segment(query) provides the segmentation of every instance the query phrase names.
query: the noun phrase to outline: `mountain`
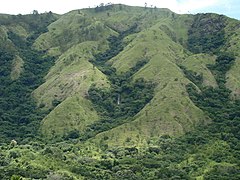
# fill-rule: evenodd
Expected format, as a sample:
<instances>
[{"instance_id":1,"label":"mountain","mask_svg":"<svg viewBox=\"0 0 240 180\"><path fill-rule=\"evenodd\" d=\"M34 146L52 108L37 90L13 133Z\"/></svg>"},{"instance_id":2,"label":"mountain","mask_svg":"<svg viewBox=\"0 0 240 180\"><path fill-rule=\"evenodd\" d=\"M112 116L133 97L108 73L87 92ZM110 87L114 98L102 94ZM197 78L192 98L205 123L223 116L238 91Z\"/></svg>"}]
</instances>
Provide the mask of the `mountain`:
<instances>
[{"instance_id":1,"label":"mountain","mask_svg":"<svg viewBox=\"0 0 240 180\"><path fill-rule=\"evenodd\" d=\"M1 77L0 92L1 154L2 158L0 172L1 179L17 178L52 179L208 179L230 178L235 179L240 178L239 157L239 95L240 89L239 76L240 56L239 52L240 22L222 15L209 13L193 15L189 14L181 15L174 13L167 9L132 7L123 5L103 4L95 8L75 10L60 16L51 12L40 14L36 12L30 15L0 15L0 71ZM14 144L15 139L19 145Z\"/></svg>"}]
</instances>

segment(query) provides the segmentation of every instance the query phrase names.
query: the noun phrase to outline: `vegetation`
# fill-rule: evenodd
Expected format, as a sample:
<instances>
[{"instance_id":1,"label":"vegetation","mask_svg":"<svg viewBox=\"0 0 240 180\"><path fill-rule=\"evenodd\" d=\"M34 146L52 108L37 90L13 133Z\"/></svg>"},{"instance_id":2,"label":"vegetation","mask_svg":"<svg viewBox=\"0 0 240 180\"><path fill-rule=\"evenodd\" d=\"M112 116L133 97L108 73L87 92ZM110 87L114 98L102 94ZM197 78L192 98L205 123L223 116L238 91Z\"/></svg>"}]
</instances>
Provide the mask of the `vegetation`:
<instances>
[{"instance_id":1,"label":"vegetation","mask_svg":"<svg viewBox=\"0 0 240 180\"><path fill-rule=\"evenodd\" d=\"M51 13L40 15L35 10L33 15L4 16L0 21L4 28L0 27L1 38L0 43L0 180L29 179L164 179L240 179L240 100L231 98L231 92L226 86L230 70L238 63L239 57L231 48L231 43L239 35L227 32L230 28L228 18L213 14L199 14L194 16L182 17L181 22L186 24L177 26L182 27L181 32L171 26L180 16L165 10L162 19L154 18L157 23L153 23L149 17L157 16L157 12L152 16L147 16L153 13L146 8L139 24L134 21L139 14L131 11L135 7L125 7L117 11L111 3L106 6L102 4L96 8L82 11L71 12L57 22L58 26L51 25L50 32L45 33L49 24L57 18ZM55 141L40 138L38 134L40 124L45 116L59 119L45 128L49 128L56 125L64 121L70 124L65 134L54 134ZM50 106L54 108L44 112L37 108L35 100L32 96L33 91L45 82L45 78L53 77L50 86L45 89L54 98L49 98ZM84 28L78 26L84 18L89 23L101 24L102 31L98 31L90 26L97 38L80 38L75 41L72 37L83 35L77 30ZM184 124L193 123L196 109L211 120L197 121L206 123L196 125L195 129L180 135L176 133L179 128L184 129ZM115 130L119 127L126 134L125 145L112 145L109 141L111 133L119 134ZM16 56L21 57L24 61L21 73L17 78L11 79L13 61ZM73 35L66 38L55 36L55 32L62 31L60 23L72 22L70 30ZM131 61L132 66L121 72L115 62L131 56L138 57ZM217 85L208 87L203 83L205 78L203 72L209 71ZM55 64L55 58L46 54L49 49L58 51L62 44L63 49ZM197 61L203 57L210 57L202 64L198 62L195 68L191 68L192 64L184 66L187 60ZM186 39L187 26L188 30L188 50L178 43L177 39ZM36 51L33 46L40 38L43 47L44 51ZM152 131L149 135L142 136L132 133L134 128L138 129L143 134L145 130ZM107 75L109 86L95 84L94 78L99 80L103 85ZM154 128L158 126L164 127L160 135L155 135ZM56 38L53 45L46 37ZM67 75L65 80L61 81L62 73ZM73 81L76 75L82 81ZM177 118L182 112L185 119ZM133 127L132 122L138 123L138 127ZM67 108L62 107L64 103L69 103ZM137 136L139 141L130 141ZM4 47L5 41L11 49ZM52 66L54 70L46 76ZM88 123L82 116L90 118ZM142 117L142 121L136 121L137 117ZM104 45L108 40L108 50ZM195 71L200 67L205 71ZM82 83L85 91L79 88ZM53 86L61 89L56 92ZM42 33L46 35L36 39ZM153 112L155 116L146 116ZM81 123L86 127L80 129ZM108 33L100 34L107 29ZM91 42L83 43L86 39ZM212 58L212 62L205 63ZM171 30L172 34L165 31ZM68 120L73 117L74 121ZM73 16L77 18L72 21ZM193 55L198 56L191 59Z\"/></svg>"},{"instance_id":2,"label":"vegetation","mask_svg":"<svg viewBox=\"0 0 240 180\"><path fill-rule=\"evenodd\" d=\"M191 27L188 32L188 49L193 52L196 53L204 52L205 53L215 52L219 50L220 47L224 45L225 41L225 33L224 29L226 25L225 26L225 21L224 16L220 16L212 14L199 14L194 17L193 23Z\"/></svg>"},{"instance_id":3,"label":"vegetation","mask_svg":"<svg viewBox=\"0 0 240 180\"><path fill-rule=\"evenodd\" d=\"M142 67L147 63L147 60L142 60L138 61L136 65L129 70L129 71L119 75L116 74L116 70L106 62L123 50L124 45L122 41L124 37L130 34L135 32L137 25L135 24L134 26L127 30L123 32L117 37L114 36L109 38L109 48L105 53L97 54L95 60L91 61L94 65L98 67L101 71L107 75L109 79L112 84L110 89L102 89L98 88L93 84L90 88L88 92L88 97L94 105L96 110L101 116L101 120L89 126L86 132L83 132L83 136L82 139L85 140L101 132L106 131L113 128L118 126L128 121L135 115L153 98L154 90L154 84L143 79L138 79L133 82L132 76Z\"/></svg>"},{"instance_id":4,"label":"vegetation","mask_svg":"<svg viewBox=\"0 0 240 180\"><path fill-rule=\"evenodd\" d=\"M227 178L234 179L239 177L239 161L236 159L239 159L238 155L239 151L239 133L236 129L240 128L239 119L239 109L240 107L239 100L233 102L230 97L230 90L225 87L226 77L226 73L234 63L235 57L231 54L227 53L219 54L216 60L216 64L209 67L214 73L218 84L218 88L205 88L201 87L201 93L198 93L194 87L190 83L188 86L188 91L190 96L194 103L206 112L210 116L213 121L205 130L198 129L194 132L198 134L198 138L201 137L204 143L209 142L219 142L223 145L222 150L217 150L211 158L211 159L220 164L214 166L213 169L204 175L204 179L223 179L229 176L231 176ZM224 165L224 161L231 164L234 164L229 167ZM229 159L225 158L229 156Z\"/></svg>"},{"instance_id":5,"label":"vegetation","mask_svg":"<svg viewBox=\"0 0 240 180\"><path fill-rule=\"evenodd\" d=\"M9 51L5 50L4 48L0 50L1 73L0 98L0 117L1 129L0 133L1 141L8 141L12 139L22 140L26 138L32 138L36 137L36 133L38 130L41 119L45 116L47 112L42 112L37 109L34 100L31 96L31 92L38 86L43 83L43 78L46 74L54 62L54 58L46 56L43 52L39 52L31 48L32 41L34 40L34 36L40 33L38 27L36 32L34 32L29 38L25 39L17 34L9 30L8 36L15 46L17 52L19 56L23 58L24 62L23 71L18 79L12 80L10 76L11 72L12 62L16 53ZM23 18L24 22L25 21L29 20ZM36 28L31 26L32 30ZM42 24L43 26L47 24Z\"/></svg>"}]
</instances>

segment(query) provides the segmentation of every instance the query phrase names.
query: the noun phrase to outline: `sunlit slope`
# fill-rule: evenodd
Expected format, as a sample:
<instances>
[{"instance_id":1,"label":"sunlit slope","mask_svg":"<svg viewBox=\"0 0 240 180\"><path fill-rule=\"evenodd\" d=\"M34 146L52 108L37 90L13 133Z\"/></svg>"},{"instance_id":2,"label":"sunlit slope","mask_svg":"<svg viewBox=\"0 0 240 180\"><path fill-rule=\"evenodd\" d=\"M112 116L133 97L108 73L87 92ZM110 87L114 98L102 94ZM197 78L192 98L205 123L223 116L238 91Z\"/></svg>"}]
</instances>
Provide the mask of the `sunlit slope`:
<instances>
[{"instance_id":1,"label":"sunlit slope","mask_svg":"<svg viewBox=\"0 0 240 180\"><path fill-rule=\"evenodd\" d=\"M235 63L227 73L226 83L226 87L232 91L232 97L237 98L239 97L239 84L238 80L239 75L239 71L237 70L239 66L239 52L238 50L240 46L239 41L239 37L240 33L239 29L240 25L238 20L229 18L225 16L211 13L205 14L198 14L194 16L194 20L188 32L188 47L193 53L197 53L204 52L210 54L214 54L216 55L225 52L229 53L234 55L236 59Z\"/></svg>"},{"instance_id":2,"label":"sunlit slope","mask_svg":"<svg viewBox=\"0 0 240 180\"><path fill-rule=\"evenodd\" d=\"M56 54L66 51L59 58L54 66L46 77L46 82L37 89L34 94L38 102L39 106L50 108L56 101L60 103L43 121L42 128L42 133L50 135L52 131L60 135L75 129L80 130L76 123L69 123L64 121L76 122L77 117L77 113L72 113L68 118L64 118L66 113L63 109L67 109L72 105L70 100L66 100L71 96L80 96L84 98L90 85L96 83L105 86L107 81L106 77L88 62L94 53L104 51L105 47L97 46L99 41L106 42L106 35L101 32L108 32L109 36L125 30L135 24L138 24L138 33L127 36L124 40L127 45L118 55L109 61L119 74L127 71L139 61L147 59L148 63L133 75L134 79L141 78L152 81L157 84L154 97L150 103L134 117L132 121L126 124L111 130L121 141L113 141L122 144L128 133L123 133L127 129L132 128L136 136L135 143L139 142L138 137L145 140L150 137L165 134L171 134L173 135L182 134L194 128L199 123L205 123L206 117L201 110L194 106L189 98L185 88L185 84L192 83L186 78L179 65L187 59L191 53L186 50L179 42L184 45L187 39L187 28L191 23L191 16L179 16L166 9L157 9L153 11L147 10L143 8L138 8L123 6L121 11L119 6L114 6L114 9L108 10L110 14L106 12L96 12L92 9L88 10L76 11L71 12L63 16L48 27L49 31L38 38L34 46L47 51L52 54L55 50ZM96 37L90 42L86 42L87 35L80 27L84 28L97 29L100 31L94 32ZM102 24L102 29L97 28L96 24ZM88 108L80 105L82 109L87 108L86 112L88 112ZM131 130L128 135L134 139L135 136L131 136ZM69 38L65 33L69 33ZM60 121L61 125L56 122ZM56 125L52 126L51 122Z\"/></svg>"},{"instance_id":3,"label":"sunlit slope","mask_svg":"<svg viewBox=\"0 0 240 180\"><path fill-rule=\"evenodd\" d=\"M84 42L71 48L66 52L60 56L45 78L46 82L39 87L33 92L34 96L37 100L39 105L41 104L49 108L52 106L52 101L57 100L61 102L71 95L78 94L82 96L87 96L87 91L89 87L93 82L100 86L103 86L107 84L106 76L103 74L96 68L90 63L87 61L92 58L91 50L97 49L98 44L94 42Z\"/></svg>"},{"instance_id":4,"label":"sunlit slope","mask_svg":"<svg viewBox=\"0 0 240 180\"><path fill-rule=\"evenodd\" d=\"M56 21L49 26L48 27L48 32L44 33L38 38L34 44L34 47L39 50L43 50L47 51L50 55L60 55L67 50L73 46L86 41L101 41L105 39L111 35L117 35L117 33L111 29L102 22L95 18L96 17L89 16L85 14L79 10L80 11L73 11L66 14L62 16Z\"/></svg>"},{"instance_id":5,"label":"sunlit slope","mask_svg":"<svg viewBox=\"0 0 240 180\"><path fill-rule=\"evenodd\" d=\"M121 125L96 136L96 142L107 136L107 143L114 145L142 144L152 137L157 137L164 134L179 135L189 131L200 124L209 122L208 117L197 107L191 102L186 89L186 85L192 83L200 90L186 74L185 70L202 76L204 86L218 87L216 81L208 66L215 63L215 55L208 53L195 53L188 50L189 32L196 16L190 15L178 15L166 9L132 7L121 5L115 5L92 9L76 10L63 15L48 27L48 31L40 36L34 44L35 49L44 50L58 58L48 74L45 78L46 82L36 89L33 94L37 101L40 108L51 110L50 114L43 120L41 129L48 137L63 136L75 129L83 132L87 126L100 119L99 113L91 109L95 106L87 98L89 86L96 83L98 87L110 87L111 83L107 80L107 76L94 65L90 61L96 58L96 54L105 52L109 47L109 37L118 35L134 27L135 31L125 37L123 41L123 50L105 63L116 69L116 73L119 75L129 71L140 61L148 62L133 75L133 81L140 78L154 82L156 86L153 99L138 113ZM206 27L211 36L211 23L217 22L220 27L225 26L225 38L229 37L222 48L232 52L238 47L237 23L233 20L228 23L221 21L227 18L214 15L203 15L198 23L203 23L212 17L214 20ZM238 91L238 59L228 74L227 84L230 89L234 90L235 95Z\"/></svg>"},{"instance_id":6,"label":"sunlit slope","mask_svg":"<svg viewBox=\"0 0 240 180\"><path fill-rule=\"evenodd\" d=\"M227 42L224 48L226 50L230 52L234 52L234 55L236 55L236 59L235 63L232 68L231 68L227 74L227 81L226 86L232 90L232 97L235 98L239 98L240 96L240 80L239 82L240 72L239 70L240 66L240 55L239 51L240 47L240 28L239 21L232 19L228 19L228 24L226 28L225 27L225 31L227 34Z\"/></svg>"},{"instance_id":7,"label":"sunlit slope","mask_svg":"<svg viewBox=\"0 0 240 180\"><path fill-rule=\"evenodd\" d=\"M60 104L46 116L42 122L41 128L41 132L44 136L47 139L51 139L58 140L62 138L68 139L69 138L76 138L74 135L74 131L78 132L81 131L85 130L86 126L90 125L94 122L99 120L99 117L97 113L94 109L91 103L91 102L84 98L79 95L72 95L74 96L70 96ZM71 133L73 133L73 137L71 137Z\"/></svg>"},{"instance_id":8,"label":"sunlit slope","mask_svg":"<svg viewBox=\"0 0 240 180\"><path fill-rule=\"evenodd\" d=\"M88 89L91 84L95 84L100 87L108 87L109 85L105 75L103 74L87 60L92 58L91 52L97 49L98 44L94 42L85 42L78 45L74 46L67 51L61 56L59 58L48 74L45 78L46 82L36 89L33 93L33 95L36 99L40 108L47 109L52 109L51 113L43 120L42 127L42 131L44 135L51 137L58 135L60 137L70 131L76 129L81 130L84 125L89 123L98 119L98 117L91 104L88 100L85 99L88 93Z\"/></svg>"},{"instance_id":9,"label":"sunlit slope","mask_svg":"<svg viewBox=\"0 0 240 180\"><path fill-rule=\"evenodd\" d=\"M194 54L185 59L181 64L183 66L188 70L190 70L198 74L203 76L203 85L205 86L209 86L216 87L217 85L216 81L213 74L212 73L208 68L207 65L214 64L215 62L215 58L213 55L205 54Z\"/></svg>"},{"instance_id":10,"label":"sunlit slope","mask_svg":"<svg viewBox=\"0 0 240 180\"><path fill-rule=\"evenodd\" d=\"M164 32L159 28L160 24L158 24L147 30L138 33L129 45L117 56L110 60L119 73L126 72L138 62L143 59L145 59L149 62L134 75L134 79L143 78L155 82L157 85L153 99L134 117L132 121L113 129L108 132L98 135L96 139L108 137L107 142L112 145L129 145L145 143L147 139L165 134L176 135L182 134L194 128L198 123L202 124L208 121L204 113L191 102L186 91L185 85L192 82L186 78L179 65L184 65L184 61L199 60L198 65L204 64L204 61L210 60L209 63L213 63L215 58L205 55L200 56L199 59L193 56L180 45L176 43ZM209 72L209 70L205 67L200 72L204 73L206 80L210 76L214 82L213 76ZM189 69L194 70L194 67L189 65ZM196 70L197 73L200 70Z\"/></svg>"},{"instance_id":11,"label":"sunlit slope","mask_svg":"<svg viewBox=\"0 0 240 180\"><path fill-rule=\"evenodd\" d=\"M73 11L62 16L48 27L48 31L39 37L34 44L34 47L39 50L45 50L51 55L59 56L58 57L55 64L45 78L46 82L34 91L33 95L36 99L39 107L45 109L51 109L51 112L43 121L41 130L45 136L52 138L57 135L60 137L74 129L82 130L85 125L98 119L98 116L91 106L91 102L85 99L87 95L88 89L93 83L100 87L108 87L108 81L105 75L90 63L89 60L94 58L93 56L107 48L107 43L106 39L111 35L118 35L116 33L94 17L85 14L79 10L80 11ZM88 114L86 116L78 111ZM77 99L81 99L81 101L74 101ZM71 115L66 114L67 110Z\"/></svg>"}]
</instances>

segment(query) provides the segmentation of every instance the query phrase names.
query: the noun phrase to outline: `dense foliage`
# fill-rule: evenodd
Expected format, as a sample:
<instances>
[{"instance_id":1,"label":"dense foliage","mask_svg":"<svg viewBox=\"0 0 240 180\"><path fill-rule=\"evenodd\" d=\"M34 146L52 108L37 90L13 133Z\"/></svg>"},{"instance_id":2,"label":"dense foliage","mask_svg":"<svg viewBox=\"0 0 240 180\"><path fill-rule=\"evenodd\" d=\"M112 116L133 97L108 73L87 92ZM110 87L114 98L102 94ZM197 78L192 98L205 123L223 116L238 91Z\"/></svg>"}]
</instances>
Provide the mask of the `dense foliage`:
<instances>
[{"instance_id":1,"label":"dense foliage","mask_svg":"<svg viewBox=\"0 0 240 180\"><path fill-rule=\"evenodd\" d=\"M133 80L132 75L135 73L149 61L144 59L137 62L135 66L128 71L119 75L116 72L115 68L112 67L106 62L123 50L124 45L122 41L124 37L130 34L130 33L134 33L137 27L135 24L134 26L127 30L123 32L122 31L118 37L114 36L109 38L109 48L105 53L97 54L95 60L92 61L93 64L98 67L101 71L107 75L109 80L111 83L111 89L102 89L98 88L94 85L91 86L88 92L88 98L92 101L94 105L96 110L98 111L102 118L100 121L93 124L88 127L87 131L82 133L82 139L87 139L95 135L100 132L108 130L118 126L129 120L135 115L153 98L154 88L154 84L143 79L139 79Z\"/></svg>"},{"instance_id":2,"label":"dense foliage","mask_svg":"<svg viewBox=\"0 0 240 180\"><path fill-rule=\"evenodd\" d=\"M11 65L12 60L12 56L5 52L1 52L0 60L2 65L1 68L1 74L5 74L1 76L0 95L0 109L1 137L2 141L8 139L16 138L21 140L30 136L35 137L37 129L37 125L42 117L39 113L41 112L37 112L35 104L31 96L31 92L39 85L43 82L42 78L45 74L47 69L48 69L54 60L51 58L44 58L36 52L27 51L24 57L25 62L24 67L24 71L19 79L13 81L10 77Z\"/></svg>"},{"instance_id":3,"label":"dense foliage","mask_svg":"<svg viewBox=\"0 0 240 180\"><path fill-rule=\"evenodd\" d=\"M221 46L225 43L225 30L224 32L225 23L224 16L220 16L212 14L199 14L197 15L196 15L191 26L191 27L188 32L188 49L193 52L196 53L200 53L202 52L207 53L214 52L218 51Z\"/></svg>"},{"instance_id":4,"label":"dense foliage","mask_svg":"<svg viewBox=\"0 0 240 180\"><path fill-rule=\"evenodd\" d=\"M135 115L152 99L155 85L150 82L148 82L143 79L138 79L134 81L130 78L123 77L119 77L115 84L114 84L110 90L106 90L97 88L92 86L89 91L89 98L94 104L96 109L102 117L102 120L91 125L86 133L84 132L85 137L90 137L100 132L108 130L122 124L127 121L131 120L131 118Z\"/></svg>"},{"instance_id":5,"label":"dense foliage","mask_svg":"<svg viewBox=\"0 0 240 180\"><path fill-rule=\"evenodd\" d=\"M209 66L215 76L218 84L218 88L207 87L209 88L204 88L200 86L201 92L202 93L198 93L195 87L190 84L188 86L188 91L191 98L196 105L206 112L213 121L206 129L205 131L200 130L196 131L199 136L205 137L204 139L210 142L220 141L225 145L223 152L219 150L213 160L219 163L223 162L227 162L235 165L229 169L222 164L215 166L213 170L206 174L206 179L220 179L228 177L234 179L238 179L235 177L239 177L240 172L239 168L240 138L239 127L240 129L240 104L239 100L231 100L230 95L231 91L225 87L226 78L226 74L229 69L234 62L235 58L232 54L227 53L223 53L218 55L215 65Z\"/></svg>"},{"instance_id":6,"label":"dense foliage","mask_svg":"<svg viewBox=\"0 0 240 180\"><path fill-rule=\"evenodd\" d=\"M6 141L12 139L22 140L31 137L36 137L36 133L38 129L39 124L45 113L41 112L37 110L36 105L31 95L32 91L36 88L43 83L43 78L54 63L54 58L46 56L43 52L39 52L31 48L32 42L40 32L40 30L45 31L46 25L50 23L52 19L48 19L47 22L43 21L44 23L40 24L36 24L37 28L32 26L37 22L42 23L37 20L37 21L29 26L32 31L31 35L26 39L11 31L8 32L8 37L12 42L14 44L15 50L11 51L4 48L0 49L0 75L1 82L0 87L0 128L1 126L0 134L1 142ZM12 68L13 60L15 58L16 54L22 58L24 62L23 71L18 79L12 80L10 76ZM29 16L23 17L15 17L19 19L26 23L29 19ZM13 18L13 23L15 22L15 18ZM42 17L38 15L40 20ZM33 18L29 20L34 20L36 18Z\"/></svg>"}]
</instances>

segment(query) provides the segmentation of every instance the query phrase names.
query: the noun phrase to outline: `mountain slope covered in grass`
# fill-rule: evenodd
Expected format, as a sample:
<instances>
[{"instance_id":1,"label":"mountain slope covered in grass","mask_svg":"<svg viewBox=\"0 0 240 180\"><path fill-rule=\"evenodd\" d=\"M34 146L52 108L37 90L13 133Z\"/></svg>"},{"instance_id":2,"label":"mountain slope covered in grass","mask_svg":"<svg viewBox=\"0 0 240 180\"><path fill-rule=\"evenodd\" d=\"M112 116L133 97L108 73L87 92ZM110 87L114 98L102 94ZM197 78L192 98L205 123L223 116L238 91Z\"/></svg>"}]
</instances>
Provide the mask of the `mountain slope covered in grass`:
<instances>
[{"instance_id":1,"label":"mountain slope covered in grass","mask_svg":"<svg viewBox=\"0 0 240 180\"><path fill-rule=\"evenodd\" d=\"M134 8L131 13L127 13L131 8L122 5L117 5L110 7L102 7L98 10L94 9L73 11L63 16L49 26L49 31L40 36L36 41L34 47L43 50L47 50L49 54L56 53L62 53L55 65L49 73L57 77L53 79L50 75L46 75L46 83L38 88L34 93L36 98L40 98L49 103L55 99L62 101L66 96L62 98L59 91L53 88L55 82L59 86L63 84L61 92L78 91L77 85L67 86L66 79L70 85L72 83L68 76L74 72L70 68L78 58L74 51L78 53L82 51L87 60L93 64L94 68L99 69L109 79L127 74L132 78L132 83L138 79L142 78L155 84L155 89L152 95L152 100L148 103L144 109L138 109L128 121L129 117L121 117L122 120L115 120L119 122L109 128L101 125L105 132L122 124L124 130L126 125L134 129L134 137L145 140L151 136L158 136L164 134L172 134L179 135L190 130L199 123L206 123L208 118L191 102L184 86L190 82L185 76L180 68L181 62L191 54L178 41L186 44L187 29L177 21L178 16L168 10ZM115 88L122 88L121 86L115 87L115 82L110 82L109 90L105 89L104 91L110 91ZM124 132L122 139L116 128L116 136L123 141L126 135ZM69 70L66 75L59 67L60 63L64 66L63 71ZM90 81L85 86L85 95L89 85L95 83ZM72 60L62 57L66 54L71 56ZM43 96L38 94L43 92L43 86L47 87ZM146 110L148 115L149 122L145 122ZM129 74L134 67L138 68L134 73ZM186 16L188 26L190 26L190 18ZM179 26L179 31L175 33L173 29ZM90 48L90 42L95 43L94 47ZM154 125L157 128L153 134L152 129ZM90 98L82 94L79 94L81 97ZM44 123L51 120L48 116ZM86 74L86 78L90 78L91 74ZM43 125L43 129L52 129ZM75 68L80 73L84 70ZM188 104L188 109L187 111L184 104ZM68 129L75 129L74 125ZM122 96L120 101L125 101ZM68 47L73 45L73 49ZM67 97L71 94L67 92ZM110 115L110 119L115 118ZM79 132L82 137L83 132ZM121 142L114 140L118 144ZM96 73L95 77L100 76ZM179 17L180 21L184 21ZM86 47L83 43L87 43ZM74 78L74 82L78 81ZM57 124L54 128L58 128Z\"/></svg>"},{"instance_id":2,"label":"mountain slope covered in grass","mask_svg":"<svg viewBox=\"0 0 240 180\"><path fill-rule=\"evenodd\" d=\"M240 84L238 79L240 58L239 50L240 22L222 15L214 14L179 15L166 9L135 7L107 4L94 8L75 10L62 15L56 15L51 12L42 14L20 15L0 15L0 128L0 150L0 179L20 178L47 179L227 179L240 179L239 144L239 111L240 105L239 100Z\"/></svg>"}]
</instances>

